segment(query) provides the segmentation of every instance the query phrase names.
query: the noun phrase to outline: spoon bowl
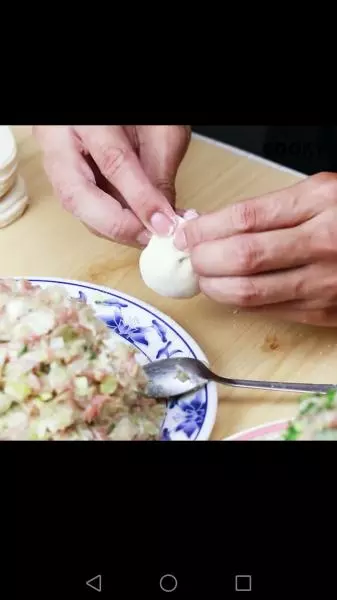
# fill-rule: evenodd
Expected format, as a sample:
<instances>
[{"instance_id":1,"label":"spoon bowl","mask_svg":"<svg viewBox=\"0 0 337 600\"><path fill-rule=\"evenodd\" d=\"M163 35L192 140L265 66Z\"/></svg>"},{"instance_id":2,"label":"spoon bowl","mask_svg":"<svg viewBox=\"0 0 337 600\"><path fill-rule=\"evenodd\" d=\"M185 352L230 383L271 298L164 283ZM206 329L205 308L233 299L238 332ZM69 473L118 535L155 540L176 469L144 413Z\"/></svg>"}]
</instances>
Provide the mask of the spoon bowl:
<instances>
[{"instance_id":1,"label":"spoon bowl","mask_svg":"<svg viewBox=\"0 0 337 600\"><path fill-rule=\"evenodd\" d=\"M146 395L156 399L172 398L190 393L199 389L211 381L232 387L301 393L311 393L315 394L324 393L332 389L337 389L337 384L316 384L246 380L229 378L220 376L212 372L205 363L196 359L185 357L178 357L159 360L146 364L143 368L149 380L146 389Z\"/></svg>"}]
</instances>

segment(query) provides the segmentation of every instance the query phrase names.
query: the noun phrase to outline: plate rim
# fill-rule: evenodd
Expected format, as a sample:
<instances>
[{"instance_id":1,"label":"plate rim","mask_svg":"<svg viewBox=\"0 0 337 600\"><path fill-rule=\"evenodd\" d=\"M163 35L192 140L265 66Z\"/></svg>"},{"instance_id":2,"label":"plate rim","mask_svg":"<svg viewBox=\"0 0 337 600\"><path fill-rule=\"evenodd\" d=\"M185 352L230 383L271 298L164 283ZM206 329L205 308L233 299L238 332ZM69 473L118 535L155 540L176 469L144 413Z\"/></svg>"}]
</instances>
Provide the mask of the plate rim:
<instances>
[{"instance_id":1,"label":"plate rim","mask_svg":"<svg viewBox=\"0 0 337 600\"><path fill-rule=\"evenodd\" d=\"M268 430L271 428L279 429L281 431L285 429L290 420L291 419L278 419L280 420L269 421L253 427L242 430L236 433L226 437L221 440L224 441L249 441L253 440L257 436L252 435L250 439L244 440L240 439L244 436L256 433L256 434L262 430L267 430L266 433L268 433Z\"/></svg>"},{"instance_id":2,"label":"plate rim","mask_svg":"<svg viewBox=\"0 0 337 600\"><path fill-rule=\"evenodd\" d=\"M75 285L96 291L100 291L115 295L115 296L130 302L146 310L154 311L156 315L169 325L186 343L197 358L209 364L208 358L199 344L177 321L154 306L136 297L119 290L111 287L82 280L71 279L59 277L49 277L34 275L22 276L6 277L2 279L28 280L34 282L62 283L66 285ZM218 397L217 386L215 382L209 382L206 386L206 394L207 408L204 422L195 440L190 441L208 441L214 428L217 416L219 402Z\"/></svg>"}]
</instances>

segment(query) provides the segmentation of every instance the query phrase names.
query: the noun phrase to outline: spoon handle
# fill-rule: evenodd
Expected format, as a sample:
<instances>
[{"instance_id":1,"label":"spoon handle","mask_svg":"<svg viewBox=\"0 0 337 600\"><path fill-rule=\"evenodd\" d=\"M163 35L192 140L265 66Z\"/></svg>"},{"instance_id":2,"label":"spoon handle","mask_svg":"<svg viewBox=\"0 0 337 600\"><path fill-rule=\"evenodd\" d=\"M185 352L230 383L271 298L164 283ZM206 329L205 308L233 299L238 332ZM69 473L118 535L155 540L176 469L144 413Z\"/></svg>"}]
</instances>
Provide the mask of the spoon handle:
<instances>
[{"instance_id":1,"label":"spoon handle","mask_svg":"<svg viewBox=\"0 0 337 600\"><path fill-rule=\"evenodd\" d=\"M312 384L300 383L282 382L260 381L249 380L233 379L224 378L216 375L216 382L234 387L256 389L279 391L297 392L304 393L325 393L332 389L337 389L337 384Z\"/></svg>"}]
</instances>

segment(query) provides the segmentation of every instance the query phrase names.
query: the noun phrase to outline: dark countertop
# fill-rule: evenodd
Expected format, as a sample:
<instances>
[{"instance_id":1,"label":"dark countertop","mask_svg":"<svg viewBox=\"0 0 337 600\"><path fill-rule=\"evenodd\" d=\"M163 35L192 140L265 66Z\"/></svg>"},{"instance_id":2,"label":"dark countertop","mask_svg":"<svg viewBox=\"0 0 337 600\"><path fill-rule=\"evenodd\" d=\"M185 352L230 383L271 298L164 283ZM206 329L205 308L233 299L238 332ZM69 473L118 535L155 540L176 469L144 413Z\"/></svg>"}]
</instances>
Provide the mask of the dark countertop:
<instances>
[{"instance_id":1,"label":"dark countertop","mask_svg":"<svg viewBox=\"0 0 337 600\"><path fill-rule=\"evenodd\" d=\"M216 126L191 126L194 132L221 142L231 145L305 174L310 175L322 171L332 171L337 172L337 126L274 126L242 125Z\"/></svg>"}]
</instances>

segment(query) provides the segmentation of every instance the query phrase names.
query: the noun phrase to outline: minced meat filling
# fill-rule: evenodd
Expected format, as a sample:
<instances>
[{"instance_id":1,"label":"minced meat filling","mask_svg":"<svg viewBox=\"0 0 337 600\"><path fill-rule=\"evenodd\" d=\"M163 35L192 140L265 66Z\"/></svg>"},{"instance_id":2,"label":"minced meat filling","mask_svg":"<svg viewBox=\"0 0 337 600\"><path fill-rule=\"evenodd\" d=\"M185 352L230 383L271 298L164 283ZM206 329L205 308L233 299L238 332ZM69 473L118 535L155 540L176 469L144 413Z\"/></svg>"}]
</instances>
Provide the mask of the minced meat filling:
<instances>
[{"instance_id":1,"label":"minced meat filling","mask_svg":"<svg viewBox=\"0 0 337 600\"><path fill-rule=\"evenodd\" d=\"M145 397L143 393L146 382L146 377L136 358L134 349L120 341L112 351L108 343L110 332L106 325L97 317L91 307L70 297L61 286L39 287L26 280L0 280L0 440L36 440L69 439L108 440L158 439L161 423L165 413L165 404Z\"/></svg>"}]
</instances>

